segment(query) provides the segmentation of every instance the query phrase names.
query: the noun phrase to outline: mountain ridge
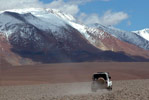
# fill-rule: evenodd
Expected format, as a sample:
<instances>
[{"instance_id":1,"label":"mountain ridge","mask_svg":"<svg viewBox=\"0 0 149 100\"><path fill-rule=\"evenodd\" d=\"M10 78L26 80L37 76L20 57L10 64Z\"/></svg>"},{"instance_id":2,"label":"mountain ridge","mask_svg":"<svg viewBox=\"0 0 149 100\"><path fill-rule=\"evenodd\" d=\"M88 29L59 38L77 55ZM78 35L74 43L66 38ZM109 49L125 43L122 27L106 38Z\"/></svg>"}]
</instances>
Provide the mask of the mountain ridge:
<instances>
[{"instance_id":1,"label":"mountain ridge","mask_svg":"<svg viewBox=\"0 0 149 100\"><path fill-rule=\"evenodd\" d=\"M8 42L0 48L4 50L4 46L9 47L8 53L14 54L12 57L16 55L18 59L14 61L20 63L20 59L26 59L23 63L31 62L29 63L40 62L45 63L58 62L89 61L145 61L149 58L148 51L144 50L136 45L127 41L124 41L117 37L115 37L109 32L107 26L106 29L102 29L99 27L91 27L81 24L72 16L68 14L64 14L63 12L57 10L47 9L36 9L13 10L3 11L0 12L0 35L4 36ZM1 52L5 58L8 58L9 56ZM144 38L137 36L140 40Z\"/></svg>"}]
</instances>

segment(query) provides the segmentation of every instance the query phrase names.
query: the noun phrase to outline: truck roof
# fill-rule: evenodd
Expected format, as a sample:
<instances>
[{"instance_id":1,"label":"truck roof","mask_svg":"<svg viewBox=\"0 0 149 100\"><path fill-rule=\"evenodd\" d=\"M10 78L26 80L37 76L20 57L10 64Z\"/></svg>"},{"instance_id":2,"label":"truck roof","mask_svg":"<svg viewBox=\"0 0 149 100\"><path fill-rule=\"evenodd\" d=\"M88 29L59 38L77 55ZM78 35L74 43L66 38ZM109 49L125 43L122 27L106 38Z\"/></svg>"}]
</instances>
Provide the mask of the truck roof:
<instances>
[{"instance_id":1,"label":"truck roof","mask_svg":"<svg viewBox=\"0 0 149 100\"><path fill-rule=\"evenodd\" d=\"M98 73L94 73L97 74L109 74L109 72L96 72Z\"/></svg>"}]
</instances>

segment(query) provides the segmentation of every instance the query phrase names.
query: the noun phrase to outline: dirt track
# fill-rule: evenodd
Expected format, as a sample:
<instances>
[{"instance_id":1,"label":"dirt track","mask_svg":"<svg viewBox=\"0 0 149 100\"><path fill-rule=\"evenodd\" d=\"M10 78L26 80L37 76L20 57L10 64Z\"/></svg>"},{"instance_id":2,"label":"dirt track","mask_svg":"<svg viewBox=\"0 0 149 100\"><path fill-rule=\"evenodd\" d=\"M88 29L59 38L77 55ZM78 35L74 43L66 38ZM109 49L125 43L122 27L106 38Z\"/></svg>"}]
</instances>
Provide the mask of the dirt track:
<instances>
[{"instance_id":1,"label":"dirt track","mask_svg":"<svg viewBox=\"0 0 149 100\"><path fill-rule=\"evenodd\" d=\"M91 92L91 83L89 82L84 82L70 83L52 84L33 85L17 86L6 86L0 87L0 100L149 100L149 80L133 80L129 81L114 81L113 84L113 90L111 91L109 91L105 89L99 90L96 92Z\"/></svg>"}]
</instances>

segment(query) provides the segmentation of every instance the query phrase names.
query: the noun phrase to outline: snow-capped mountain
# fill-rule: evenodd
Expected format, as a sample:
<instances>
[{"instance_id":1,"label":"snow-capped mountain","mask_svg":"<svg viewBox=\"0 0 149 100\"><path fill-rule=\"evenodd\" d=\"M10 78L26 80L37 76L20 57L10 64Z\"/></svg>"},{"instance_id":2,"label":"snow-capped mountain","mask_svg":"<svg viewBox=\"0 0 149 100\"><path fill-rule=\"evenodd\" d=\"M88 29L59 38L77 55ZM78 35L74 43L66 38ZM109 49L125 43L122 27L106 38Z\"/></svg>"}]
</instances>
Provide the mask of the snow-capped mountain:
<instances>
[{"instance_id":1,"label":"snow-capped mountain","mask_svg":"<svg viewBox=\"0 0 149 100\"><path fill-rule=\"evenodd\" d=\"M132 32L128 33L120 30L99 25L97 26L90 27L82 24L69 14L66 14L58 10L54 9L31 8L29 9L17 9L2 11L0 13L0 41L6 40L8 42L0 42L0 53L10 62L15 62L8 59L17 54L16 60L19 64L19 62L24 63L28 62L28 58L29 59L33 60L29 62L42 62L46 63L51 62L76 61L101 61L105 60L107 61L111 60L118 61L135 61L139 59L134 56L141 56L143 60L149 57L146 51L142 49L137 47L138 46L147 49L149 49L148 43L145 39L138 35ZM24 58L27 58L26 62L24 62ZM1 37L6 37L6 39L2 39ZM4 53L7 49L8 53ZM134 48L136 49L134 52Z\"/></svg>"},{"instance_id":2,"label":"snow-capped mountain","mask_svg":"<svg viewBox=\"0 0 149 100\"><path fill-rule=\"evenodd\" d=\"M22 24L26 23L34 26L39 29L46 31L56 32L56 33L52 35L63 36L65 35L63 33L59 34L58 35L56 31L60 30L61 28L59 27L67 27L66 22L58 17L57 18L57 14L58 14L61 15L58 13L54 14L56 13L53 13L58 11L56 10L57 11L53 10L37 9L22 9L16 10L16 9L14 10L10 10L3 12L1 12L0 18L1 22L0 25L1 25L0 30L1 28L2 32L6 33L6 36L9 37L16 29L17 28L16 25L21 24ZM29 35L32 32L28 32ZM21 33L23 34L21 35L27 35L25 34ZM12 26L15 25L14 27ZM7 29L10 28L12 29ZM65 18L67 18L66 16ZM11 26L13 27L10 27Z\"/></svg>"},{"instance_id":3,"label":"snow-capped mountain","mask_svg":"<svg viewBox=\"0 0 149 100\"><path fill-rule=\"evenodd\" d=\"M149 41L145 39L141 36L133 32L129 32L118 29L110 26L111 27L105 26L99 24L95 26L99 28L99 29L104 31L121 40L125 42L127 42L135 45L139 47L144 49L149 50Z\"/></svg>"},{"instance_id":4,"label":"snow-capped mountain","mask_svg":"<svg viewBox=\"0 0 149 100\"><path fill-rule=\"evenodd\" d=\"M104 32L99 30L99 29L94 28L90 28L86 26L79 23L78 22L74 17L68 14L66 14L60 11L55 9L32 8L28 9L16 9L4 11L1 11L0 18L0 29L2 33L6 35L7 39L13 44L14 44L15 46L16 42L20 42L20 37L21 39L21 45L25 46L26 44L27 46L28 42L34 40L33 43L34 44L33 48L39 47L39 51L43 48L45 44L47 45L49 45L44 42L40 33L44 33L44 34L46 37L51 36L48 38L54 37L56 41L64 40L65 38L65 41L73 42L72 46L74 43L78 43L79 42L74 40L73 34L76 32L78 32L80 36L82 34L85 39L89 40L90 43L94 45L95 44L95 40L93 37L98 36L96 37L104 38ZM68 50L69 46L68 46L63 46L66 47ZM37 34L32 34L35 33ZM38 45L37 43L38 41Z\"/></svg>"},{"instance_id":5,"label":"snow-capped mountain","mask_svg":"<svg viewBox=\"0 0 149 100\"><path fill-rule=\"evenodd\" d=\"M32 41L34 45L33 47L39 47L39 51L41 49L47 45L49 45L49 43L47 44L45 42L44 36L48 38L51 40L53 40L54 44L58 41L61 42L62 39L66 41L77 43L76 39L73 38L76 38L72 36L75 32L78 33L77 30L73 29L70 25L67 20L74 21L73 17L70 15L65 15L59 11L50 9L25 9L21 10L13 10L2 12L0 15L0 28L1 32L5 34L8 40L14 44L15 45L14 43L20 42L22 43L20 44L24 46L28 44L29 41ZM50 39L51 37L53 39ZM76 44L71 44L74 45ZM72 34L70 34L71 32ZM78 35L80 35L79 33ZM54 40L53 38L54 36ZM21 41L20 40L21 37Z\"/></svg>"},{"instance_id":6,"label":"snow-capped mountain","mask_svg":"<svg viewBox=\"0 0 149 100\"><path fill-rule=\"evenodd\" d=\"M68 14L64 14L61 12L56 10L50 9L43 9L39 8L41 9L25 9L2 11L0 14L0 36L6 37L6 39L8 42L3 44L0 48L0 54L2 54L5 58L12 58L8 55L12 55L11 51L19 55L24 58L29 58L36 62L54 62L73 61L82 61L100 58L102 57L93 56L96 54L93 53L97 53L101 52L101 51L92 45L84 38L80 32L71 25L76 26L75 21L72 16ZM7 54L3 52L5 51L5 49L10 49ZM8 59L6 59L10 62L12 62ZM20 61L18 62L22 62L22 60Z\"/></svg>"},{"instance_id":7,"label":"snow-capped mountain","mask_svg":"<svg viewBox=\"0 0 149 100\"><path fill-rule=\"evenodd\" d=\"M59 33L55 31L59 31L57 30L61 31L61 27L69 28L67 26L69 25L76 29L87 39L91 38L90 37L90 35L88 33L90 30L92 34L92 31L99 31L95 28L90 28L82 24L78 23L78 22L74 17L69 14L66 14L60 11L55 9L51 9L35 8L31 8L29 9L15 9L11 10L3 11L0 12L1 14L1 21L0 26L1 24L0 30L1 28L2 32L6 33L6 35L8 38L10 34L14 32L12 32L5 30L6 28L8 26L13 24L24 23L24 21L26 21L25 23L28 23L35 26L39 29L46 31L56 32L52 35L57 35L57 37L65 37L66 35L64 33L56 34ZM15 14L16 13L17 15L17 13L21 15L16 16L17 18L18 16L22 19L19 19L15 18ZM14 27L11 31L16 30ZM101 31L101 35L103 34ZM6 26L5 28L5 24ZM24 18L21 18L22 17Z\"/></svg>"},{"instance_id":8,"label":"snow-capped mountain","mask_svg":"<svg viewBox=\"0 0 149 100\"><path fill-rule=\"evenodd\" d=\"M148 41L149 41L149 28L144 29L135 31L131 31L142 37Z\"/></svg>"}]
</instances>

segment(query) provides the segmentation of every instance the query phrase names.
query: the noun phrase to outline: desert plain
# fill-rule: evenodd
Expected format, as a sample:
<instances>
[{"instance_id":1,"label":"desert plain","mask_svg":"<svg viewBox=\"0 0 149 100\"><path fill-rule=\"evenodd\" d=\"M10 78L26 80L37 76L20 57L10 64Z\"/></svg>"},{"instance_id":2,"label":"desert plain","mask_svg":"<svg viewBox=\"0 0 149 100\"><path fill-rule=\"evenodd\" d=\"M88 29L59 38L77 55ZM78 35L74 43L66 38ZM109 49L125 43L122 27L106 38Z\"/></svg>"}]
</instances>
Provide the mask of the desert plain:
<instances>
[{"instance_id":1,"label":"desert plain","mask_svg":"<svg viewBox=\"0 0 149 100\"><path fill-rule=\"evenodd\" d=\"M20 66L10 66L0 65L0 100L149 100L149 63L147 62L85 62L83 63L69 63L47 64L28 65ZM113 87L112 91L108 91L107 89L100 89L96 92L92 92L91 90L92 74L96 72L109 72L112 78L113 83Z\"/></svg>"}]
</instances>

